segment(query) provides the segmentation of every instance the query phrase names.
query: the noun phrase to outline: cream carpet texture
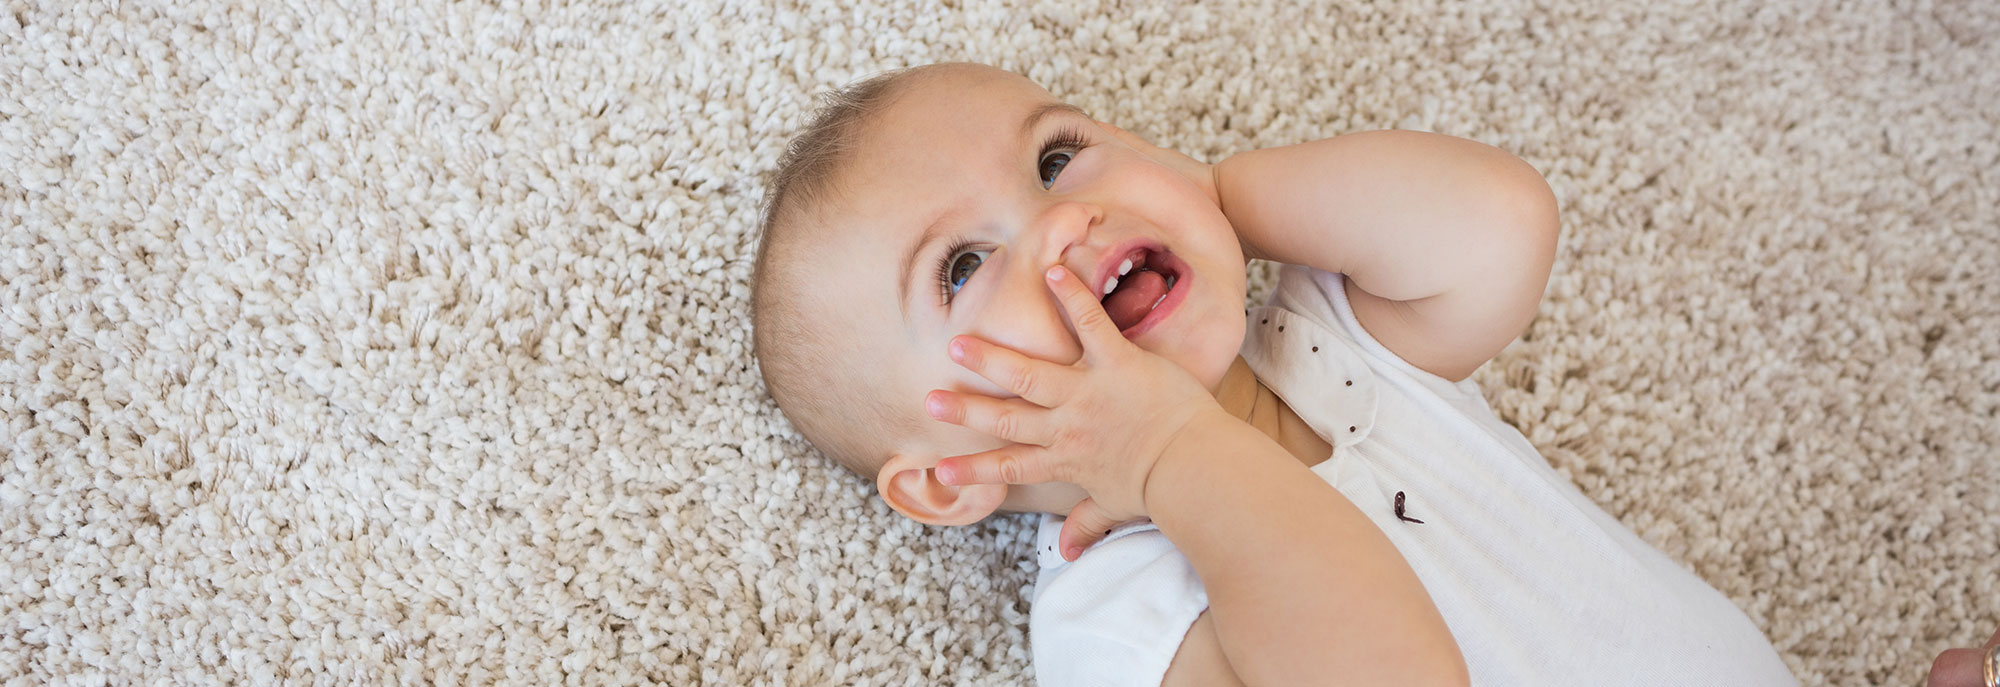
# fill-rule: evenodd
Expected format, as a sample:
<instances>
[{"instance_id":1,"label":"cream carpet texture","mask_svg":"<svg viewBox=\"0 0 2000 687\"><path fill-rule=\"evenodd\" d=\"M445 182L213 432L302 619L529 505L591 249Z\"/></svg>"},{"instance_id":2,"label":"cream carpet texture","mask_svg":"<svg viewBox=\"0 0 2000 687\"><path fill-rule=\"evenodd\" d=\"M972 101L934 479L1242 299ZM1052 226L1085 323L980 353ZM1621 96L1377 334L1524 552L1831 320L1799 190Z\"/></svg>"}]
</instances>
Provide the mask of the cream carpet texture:
<instances>
[{"instance_id":1,"label":"cream carpet texture","mask_svg":"<svg viewBox=\"0 0 2000 687\"><path fill-rule=\"evenodd\" d=\"M868 486L811 451L765 397L749 350L748 291L764 177L821 92L885 68L948 60L983 61L1022 72L1100 117L1203 158L1374 128L1424 128L1513 150L1547 175L1563 206L1562 247L1539 319L1477 377L1496 409L1607 510L1735 599L1808 685L1918 685L1938 650L1978 642L2000 625L2000 10L1989 0L1472 0L1117 2L774 3L770 2L0 2L0 684L1015 685L1032 681L1026 633L1033 565L1025 516L954 530L922 528L891 513ZM1252 297L1268 291L1272 270L1258 264Z\"/></svg>"}]
</instances>

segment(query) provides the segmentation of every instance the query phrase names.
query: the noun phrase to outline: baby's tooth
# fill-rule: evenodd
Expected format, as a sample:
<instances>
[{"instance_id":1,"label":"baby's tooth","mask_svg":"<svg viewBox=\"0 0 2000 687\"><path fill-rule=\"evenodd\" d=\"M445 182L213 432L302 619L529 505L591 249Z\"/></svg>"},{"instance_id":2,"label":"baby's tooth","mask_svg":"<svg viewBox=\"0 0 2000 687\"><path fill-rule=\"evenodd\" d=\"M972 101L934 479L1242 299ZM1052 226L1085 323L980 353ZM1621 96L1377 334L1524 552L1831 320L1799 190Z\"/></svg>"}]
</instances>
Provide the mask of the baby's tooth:
<instances>
[{"instance_id":1,"label":"baby's tooth","mask_svg":"<svg viewBox=\"0 0 2000 687\"><path fill-rule=\"evenodd\" d=\"M1119 282L1118 277L1112 277L1105 285L1103 291L1104 295L1108 295L1115 289Z\"/></svg>"},{"instance_id":2,"label":"baby's tooth","mask_svg":"<svg viewBox=\"0 0 2000 687\"><path fill-rule=\"evenodd\" d=\"M1130 259L1126 259L1121 264L1118 270L1119 276L1123 276L1129 273L1132 268L1133 264Z\"/></svg>"}]
</instances>

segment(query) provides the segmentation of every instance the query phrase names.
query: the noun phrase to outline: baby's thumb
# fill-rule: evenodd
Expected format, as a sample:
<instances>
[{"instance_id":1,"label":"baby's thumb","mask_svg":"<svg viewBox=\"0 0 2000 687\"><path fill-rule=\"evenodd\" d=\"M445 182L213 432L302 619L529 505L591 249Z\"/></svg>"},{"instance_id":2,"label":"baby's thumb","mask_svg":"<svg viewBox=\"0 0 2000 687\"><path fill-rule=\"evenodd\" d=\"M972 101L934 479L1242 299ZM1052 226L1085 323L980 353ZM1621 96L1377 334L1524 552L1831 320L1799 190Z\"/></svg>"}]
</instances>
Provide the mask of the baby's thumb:
<instances>
[{"instance_id":1,"label":"baby's thumb","mask_svg":"<svg viewBox=\"0 0 2000 687\"><path fill-rule=\"evenodd\" d=\"M1074 561L1085 550L1104 538L1120 521L1112 519L1089 497L1080 502L1070 511L1059 536L1059 545L1065 560Z\"/></svg>"}]
</instances>

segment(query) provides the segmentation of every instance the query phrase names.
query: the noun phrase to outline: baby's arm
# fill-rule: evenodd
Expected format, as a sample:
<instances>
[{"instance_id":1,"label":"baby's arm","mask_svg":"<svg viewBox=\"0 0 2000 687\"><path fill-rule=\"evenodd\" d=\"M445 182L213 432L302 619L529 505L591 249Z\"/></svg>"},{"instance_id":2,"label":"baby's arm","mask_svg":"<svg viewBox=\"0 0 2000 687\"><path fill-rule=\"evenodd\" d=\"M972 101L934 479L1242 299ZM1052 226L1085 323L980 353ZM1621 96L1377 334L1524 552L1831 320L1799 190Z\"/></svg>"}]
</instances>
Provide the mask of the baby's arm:
<instances>
[{"instance_id":1,"label":"baby's arm","mask_svg":"<svg viewBox=\"0 0 2000 687\"><path fill-rule=\"evenodd\" d=\"M1556 202L1545 180L1529 164L1498 148L1446 135L1394 130L1364 132L1290 146L1239 153L1217 164L1213 172L1219 202L1249 256L1344 273L1352 286L1348 294L1357 317L1372 336L1410 363L1447 379L1463 379L1514 339L1534 316L1551 269L1558 228Z\"/></svg>"},{"instance_id":2,"label":"baby's arm","mask_svg":"<svg viewBox=\"0 0 2000 687\"><path fill-rule=\"evenodd\" d=\"M926 400L933 416L1007 441L1000 449L940 459L934 467L943 487L978 491L996 504L1006 491L989 486L1060 481L1080 485L1090 496L1070 511L1062 533L1064 558L1075 559L1075 543L1125 520L1148 515L1190 562L1207 592L1211 610L1183 643L1170 674L1173 680L1216 685L1235 675L1252 684L1466 684L1466 669L1451 632L1412 569L1385 535L1347 499L1261 432L1228 413L1184 367L1127 341L1101 308L1097 293L1059 266L1050 270L1050 285L1084 347L1076 364L1055 364L970 336L953 337L948 350L954 361L1015 395L1008 398L934 389Z\"/></svg>"},{"instance_id":3,"label":"baby's arm","mask_svg":"<svg viewBox=\"0 0 2000 687\"><path fill-rule=\"evenodd\" d=\"M1352 503L1260 431L1219 410L1179 433L1145 484L1149 516L1190 561L1208 593L1210 606L1184 639L1166 679L1167 686L1226 684L1231 677L1249 684L1460 685L1470 680L1457 644L1421 582L1387 537Z\"/></svg>"}]
</instances>

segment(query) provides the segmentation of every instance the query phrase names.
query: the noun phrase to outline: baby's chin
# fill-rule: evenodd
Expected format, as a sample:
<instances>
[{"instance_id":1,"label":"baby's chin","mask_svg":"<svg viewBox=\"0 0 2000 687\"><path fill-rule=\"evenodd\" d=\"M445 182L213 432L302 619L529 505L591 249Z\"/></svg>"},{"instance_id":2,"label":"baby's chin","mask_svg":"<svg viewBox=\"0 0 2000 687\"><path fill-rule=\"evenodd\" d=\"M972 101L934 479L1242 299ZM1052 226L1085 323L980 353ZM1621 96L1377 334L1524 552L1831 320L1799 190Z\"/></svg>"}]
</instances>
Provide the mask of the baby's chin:
<instances>
[{"instance_id":1,"label":"baby's chin","mask_svg":"<svg viewBox=\"0 0 2000 687\"><path fill-rule=\"evenodd\" d=\"M1229 309L1220 314L1213 314L1178 324L1189 325L1182 332L1162 332L1181 336L1173 336L1168 344L1173 350L1163 352L1155 351L1172 359L1205 387L1212 394L1216 393L1232 364L1239 355L1245 333L1245 325L1241 309Z\"/></svg>"}]
</instances>

